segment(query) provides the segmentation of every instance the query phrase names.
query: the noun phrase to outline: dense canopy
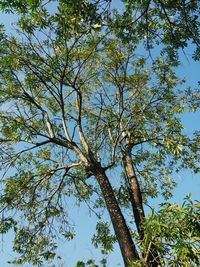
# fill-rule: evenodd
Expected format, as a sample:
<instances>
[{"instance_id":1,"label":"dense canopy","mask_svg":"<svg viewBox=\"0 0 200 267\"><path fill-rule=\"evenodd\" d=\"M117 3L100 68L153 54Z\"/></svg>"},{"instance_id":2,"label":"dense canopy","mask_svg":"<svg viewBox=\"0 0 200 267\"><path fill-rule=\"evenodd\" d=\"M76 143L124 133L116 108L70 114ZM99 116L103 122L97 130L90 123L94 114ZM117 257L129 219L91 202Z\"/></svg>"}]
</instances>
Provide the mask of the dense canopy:
<instances>
[{"instance_id":1,"label":"dense canopy","mask_svg":"<svg viewBox=\"0 0 200 267\"><path fill-rule=\"evenodd\" d=\"M56 236L62 236L69 240L73 239L76 231L70 222L70 209L68 204L78 206L83 202L96 216L96 231L92 240L94 245L101 248L103 254L110 253L115 242L119 243L125 266L198 266L199 232L199 203L193 203L188 196L183 205L163 203L157 211L153 210L149 215L145 216L144 205L149 203L149 199L162 195L166 201L172 196L172 190L176 185L175 174L184 169L189 169L195 173L199 173L199 131L189 136L185 133L181 118L185 112L196 112L199 107L199 88L186 87L184 79L177 76L176 71L181 62L180 51L184 52L188 47L193 50L192 60L199 60L199 1L174 1L168 0L146 1L88 1L84 0L68 1L51 1L15 0L13 1L0 1L0 7L3 12L11 12L17 14L16 31L8 34L1 27L0 68L0 149L1 183L0 208L2 215L0 230L3 234L14 228L15 236L13 250L21 255L13 263L20 264L27 262L39 266L54 258L56 254ZM91 259L87 266L96 266ZM83 262L78 262L76 266L85 266ZM104 216L106 209L109 216Z\"/></svg>"}]
</instances>

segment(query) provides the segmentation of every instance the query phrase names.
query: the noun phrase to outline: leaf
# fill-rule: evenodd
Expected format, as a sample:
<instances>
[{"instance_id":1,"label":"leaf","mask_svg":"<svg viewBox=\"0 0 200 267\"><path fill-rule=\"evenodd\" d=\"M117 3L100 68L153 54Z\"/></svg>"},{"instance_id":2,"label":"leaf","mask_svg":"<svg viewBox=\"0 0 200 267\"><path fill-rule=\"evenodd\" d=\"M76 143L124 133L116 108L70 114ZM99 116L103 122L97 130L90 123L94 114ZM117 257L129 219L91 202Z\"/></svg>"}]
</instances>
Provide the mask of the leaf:
<instances>
[{"instance_id":1,"label":"leaf","mask_svg":"<svg viewBox=\"0 0 200 267\"><path fill-rule=\"evenodd\" d=\"M94 29L98 29L102 28L102 25L97 23L95 24L92 25L92 26Z\"/></svg>"}]
</instances>

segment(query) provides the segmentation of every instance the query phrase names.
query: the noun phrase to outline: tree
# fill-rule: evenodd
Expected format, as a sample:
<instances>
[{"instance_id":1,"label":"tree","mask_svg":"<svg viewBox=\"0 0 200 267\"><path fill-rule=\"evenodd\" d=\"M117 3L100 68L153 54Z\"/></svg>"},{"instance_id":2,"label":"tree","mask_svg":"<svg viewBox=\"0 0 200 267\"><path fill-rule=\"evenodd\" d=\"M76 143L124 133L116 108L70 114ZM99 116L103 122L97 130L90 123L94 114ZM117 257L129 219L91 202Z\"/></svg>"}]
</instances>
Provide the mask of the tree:
<instances>
[{"instance_id":1,"label":"tree","mask_svg":"<svg viewBox=\"0 0 200 267\"><path fill-rule=\"evenodd\" d=\"M69 222L66 199L75 197L78 203L84 202L97 214L97 233L93 239L93 244L103 246L105 253L110 251L116 239L119 244L125 266L175 266L187 262L192 266L198 264L197 245L198 240L197 205L192 203L182 207L172 206L165 204L158 213L145 217L143 204L147 202L149 197L157 197L161 192L167 200L171 195L170 190L176 185L172 177L174 172L187 167L197 173L199 169L198 163L199 133L195 132L192 138L183 133L180 115L187 110L194 111L199 107L199 90L182 89L184 82L176 76L175 69L179 64L178 49L187 47L189 39L197 46L193 59L198 59L199 49L197 7L198 3L191 4L184 1L150 1L139 2L124 1L124 11L113 10L111 1L34 1L28 1L4 1L1 5L2 10L16 12L19 16L17 34L11 36L1 33L0 95L2 106L0 118L1 132L1 167L4 172L2 180L3 187L0 202L2 215L1 231L6 232L12 227L15 232L15 240L13 249L22 255L15 263L31 262L36 265L55 256L55 233L59 234L70 240L74 234ZM172 229L173 218L164 226L163 219L169 217L171 212L186 230L181 236L179 228L173 230L180 245L186 237L185 246L186 252L179 246L174 245L171 233L167 229ZM101 220L100 212L105 209L108 211L115 235L111 235L108 223ZM108 176L108 170L119 173L116 181ZM131 214L131 223L127 219L126 212ZM133 223L135 219L136 230L133 234ZM185 215L188 210L194 219ZM186 219L191 227L187 229ZM157 52L153 47L157 45ZM158 236L163 233L162 239Z\"/></svg>"}]
</instances>

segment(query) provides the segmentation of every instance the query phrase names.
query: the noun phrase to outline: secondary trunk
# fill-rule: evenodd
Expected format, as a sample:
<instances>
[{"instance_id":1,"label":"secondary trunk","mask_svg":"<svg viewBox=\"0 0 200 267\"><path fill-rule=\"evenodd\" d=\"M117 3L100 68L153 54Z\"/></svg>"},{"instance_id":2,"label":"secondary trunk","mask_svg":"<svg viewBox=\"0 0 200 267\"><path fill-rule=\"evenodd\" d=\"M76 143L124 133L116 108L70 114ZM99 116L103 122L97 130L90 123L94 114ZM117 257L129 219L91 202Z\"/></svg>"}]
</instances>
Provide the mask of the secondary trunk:
<instances>
[{"instance_id":1,"label":"secondary trunk","mask_svg":"<svg viewBox=\"0 0 200 267\"><path fill-rule=\"evenodd\" d=\"M143 207L142 195L140 189L140 188L134 168L132 163L131 150L127 150L123 158L123 162L129 182L130 188L130 196L133 209L133 212L137 229L141 240L143 240L145 234L142 225L145 219L145 215ZM158 267L159 265L159 259L158 254L154 246L152 245L147 258L146 261L147 266L152 267Z\"/></svg>"},{"instance_id":2,"label":"secondary trunk","mask_svg":"<svg viewBox=\"0 0 200 267\"><path fill-rule=\"evenodd\" d=\"M129 181L130 187L130 194L133 210L136 226L141 239L145 238L144 237L144 232L142 228L142 224L144 220L145 216L143 206L142 197L138 181L132 164L132 160L130 152L126 152L123 158L123 162L126 172Z\"/></svg>"},{"instance_id":3,"label":"secondary trunk","mask_svg":"<svg viewBox=\"0 0 200 267\"><path fill-rule=\"evenodd\" d=\"M98 182L105 200L106 204L113 226L122 254L125 266L129 266L128 265L129 262L134 261L138 259L138 255L129 230L127 226L126 222L119 206L116 199L111 185L103 169L97 169L95 172L95 176Z\"/></svg>"}]
</instances>

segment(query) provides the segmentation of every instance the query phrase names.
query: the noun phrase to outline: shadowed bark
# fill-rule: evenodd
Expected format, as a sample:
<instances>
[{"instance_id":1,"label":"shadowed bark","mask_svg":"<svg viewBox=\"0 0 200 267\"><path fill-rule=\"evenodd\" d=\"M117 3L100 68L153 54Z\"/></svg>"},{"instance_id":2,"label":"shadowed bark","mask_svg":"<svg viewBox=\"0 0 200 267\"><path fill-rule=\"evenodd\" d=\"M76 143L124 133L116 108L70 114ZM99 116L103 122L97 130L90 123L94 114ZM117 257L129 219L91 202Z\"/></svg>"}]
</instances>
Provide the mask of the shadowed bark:
<instances>
[{"instance_id":1,"label":"shadowed bark","mask_svg":"<svg viewBox=\"0 0 200 267\"><path fill-rule=\"evenodd\" d=\"M102 169L97 169L95 172L95 176L98 182L100 187L110 216L116 236L121 250L125 266L128 266L128 263L135 260L139 259L138 255L129 230L126 223L123 215L118 204L116 199L112 188L107 176L106 175L104 170Z\"/></svg>"},{"instance_id":2,"label":"shadowed bark","mask_svg":"<svg viewBox=\"0 0 200 267\"><path fill-rule=\"evenodd\" d=\"M143 240L145 235L144 229L143 228L143 224L145 220L145 215L143 207L142 195L140 189L140 187L138 181L132 162L131 153L131 149L127 149L127 150L124 155L123 160L124 165L127 177L128 177L130 189L130 200L132 205L133 211L134 216L137 229L140 239ZM157 267L159 266L158 253L154 247L153 244L150 249L146 258L146 260L147 266L152 267Z\"/></svg>"}]
</instances>

